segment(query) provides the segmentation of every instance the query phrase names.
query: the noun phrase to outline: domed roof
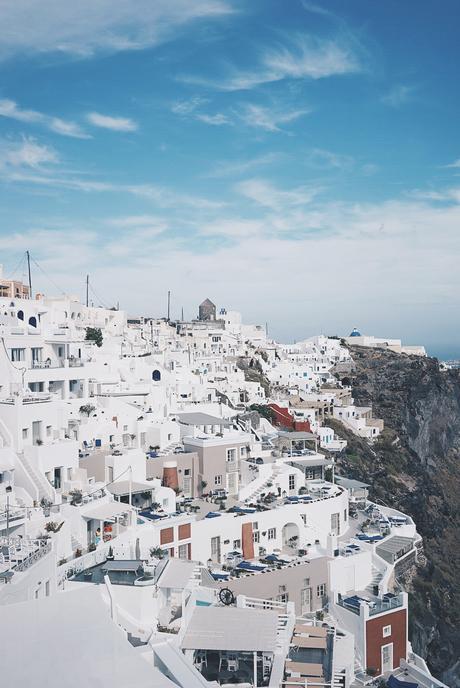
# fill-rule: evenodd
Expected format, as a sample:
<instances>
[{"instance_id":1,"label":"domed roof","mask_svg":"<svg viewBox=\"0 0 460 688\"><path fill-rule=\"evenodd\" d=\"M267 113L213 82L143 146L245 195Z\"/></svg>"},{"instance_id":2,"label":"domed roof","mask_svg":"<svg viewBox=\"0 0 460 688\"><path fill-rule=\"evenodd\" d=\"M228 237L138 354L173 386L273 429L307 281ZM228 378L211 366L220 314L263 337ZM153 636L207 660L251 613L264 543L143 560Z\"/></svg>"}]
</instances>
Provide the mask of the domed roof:
<instances>
[{"instance_id":1,"label":"domed roof","mask_svg":"<svg viewBox=\"0 0 460 688\"><path fill-rule=\"evenodd\" d=\"M354 328L350 334L349 336L352 337L358 337L362 336L360 332L355 328Z\"/></svg>"}]
</instances>

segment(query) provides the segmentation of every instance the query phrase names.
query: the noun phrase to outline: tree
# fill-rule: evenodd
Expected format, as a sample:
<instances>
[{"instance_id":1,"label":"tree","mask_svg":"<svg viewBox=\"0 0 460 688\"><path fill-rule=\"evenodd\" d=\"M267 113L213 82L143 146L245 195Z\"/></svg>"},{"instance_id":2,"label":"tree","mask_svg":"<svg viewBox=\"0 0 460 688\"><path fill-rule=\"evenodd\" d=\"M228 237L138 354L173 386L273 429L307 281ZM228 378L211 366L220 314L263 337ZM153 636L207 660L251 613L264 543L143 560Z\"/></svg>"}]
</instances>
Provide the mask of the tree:
<instances>
[{"instance_id":1,"label":"tree","mask_svg":"<svg viewBox=\"0 0 460 688\"><path fill-rule=\"evenodd\" d=\"M80 407L79 412L88 416L89 417L96 409L97 408L93 405L89 404L85 404Z\"/></svg>"},{"instance_id":2,"label":"tree","mask_svg":"<svg viewBox=\"0 0 460 688\"><path fill-rule=\"evenodd\" d=\"M86 335L85 339L88 341L94 341L98 347L101 347L103 342L103 337L102 332L100 328L86 327Z\"/></svg>"}]
</instances>

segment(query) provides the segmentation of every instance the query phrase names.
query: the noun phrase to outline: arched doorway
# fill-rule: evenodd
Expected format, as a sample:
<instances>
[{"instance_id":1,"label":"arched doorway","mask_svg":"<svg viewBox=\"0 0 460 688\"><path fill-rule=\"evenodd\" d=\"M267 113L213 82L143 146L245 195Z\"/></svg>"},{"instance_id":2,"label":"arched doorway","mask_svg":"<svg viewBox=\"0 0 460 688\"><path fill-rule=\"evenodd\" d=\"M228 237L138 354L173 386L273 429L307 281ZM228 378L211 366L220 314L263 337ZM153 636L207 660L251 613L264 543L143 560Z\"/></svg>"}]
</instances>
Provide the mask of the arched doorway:
<instances>
[{"instance_id":1,"label":"arched doorway","mask_svg":"<svg viewBox=\"0 0 460 688\"><path fill-rule=\"evenodd\" d=\"M37 327L37 321L35 316L31 316L28 321L30 326Z\"/></svg>"}]
</instances>

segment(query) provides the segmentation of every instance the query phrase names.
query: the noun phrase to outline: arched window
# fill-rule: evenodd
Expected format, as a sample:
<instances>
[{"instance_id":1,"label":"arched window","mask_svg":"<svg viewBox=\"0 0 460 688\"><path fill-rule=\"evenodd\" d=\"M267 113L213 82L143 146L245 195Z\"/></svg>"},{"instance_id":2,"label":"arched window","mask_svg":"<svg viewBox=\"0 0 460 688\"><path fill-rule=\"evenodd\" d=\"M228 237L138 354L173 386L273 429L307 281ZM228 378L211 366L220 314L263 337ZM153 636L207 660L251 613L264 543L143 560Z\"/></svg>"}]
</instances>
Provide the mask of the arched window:
<instances>
[{"instance_id":1,"label":"arched window","mask_svg":"<svg viewBox=\"0 0 460 688\"><path fill-rule=\"evenodd\" d=\"M23 320L24 320L24 312L21 310L20 309L17 313L17 315L18 319Z\"/></svg>"},{"instance_id":2,"label":"arched window","mask_svg":"<svg viewBox=\"0 0 460 688\"><path fill-rule=\"evenodd\" d=\"M159 370L154 370L152 373L152 380L157 382L161 380L161 374Z\"/></svg>"},{"instance_id":3,"label":"arched window","mask_svg":"<svg viewBox=\"0 0 460 688\"><path fill-rule=\"evenodd\" d=\"M31 316L29 319L29 325L34 326L32 327L37 327L37 321L35 316Z\"/></svg>"}]
</instances>

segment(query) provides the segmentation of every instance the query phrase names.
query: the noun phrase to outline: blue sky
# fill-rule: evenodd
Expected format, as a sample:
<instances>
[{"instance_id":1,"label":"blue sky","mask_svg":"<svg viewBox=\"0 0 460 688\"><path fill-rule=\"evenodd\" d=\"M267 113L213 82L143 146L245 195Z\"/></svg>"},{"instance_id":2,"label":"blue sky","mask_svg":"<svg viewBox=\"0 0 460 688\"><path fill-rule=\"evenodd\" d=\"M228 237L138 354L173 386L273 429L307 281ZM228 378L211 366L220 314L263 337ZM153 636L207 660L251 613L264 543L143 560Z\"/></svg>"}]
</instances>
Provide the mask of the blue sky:
<instances>
[{"instance_id":1,"label":"blue sky","mask_svg":"<svg viewBox=\"0 0 460 688\"><path fill-rule=\"evenodd\" d=\"M367 333L402 337L406 342L424 343L438 355L460 355L459 312L460 187L458 2L367 0L309 2L300 0L83 0L73 4L51 0L3 0L0 10L0 260L10 275L27 249L62 290L82 296L87 271L104 303L119 303L131 313L164 314L167 289L172 291L173 315L196 316L197 304L207 295L219 304L242 311L247 321L268 322L273 335L288 341L320 332L345 334L355 326ZM48 294L57 291L42 271L34 270L35 286Z\"/></svg>"}]
</instances>

